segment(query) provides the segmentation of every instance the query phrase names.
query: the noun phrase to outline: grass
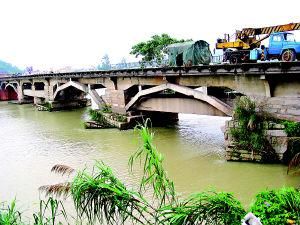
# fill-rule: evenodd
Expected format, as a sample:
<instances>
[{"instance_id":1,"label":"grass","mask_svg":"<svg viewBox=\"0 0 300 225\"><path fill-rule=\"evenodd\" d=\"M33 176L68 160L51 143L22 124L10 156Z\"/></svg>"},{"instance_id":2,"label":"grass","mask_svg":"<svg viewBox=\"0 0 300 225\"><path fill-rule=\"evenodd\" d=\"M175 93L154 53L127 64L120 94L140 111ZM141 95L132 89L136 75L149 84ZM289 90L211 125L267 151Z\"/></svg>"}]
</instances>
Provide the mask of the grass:
<instances>
[{"instance_id":1,"label":"grass","mask_svg":"<svg viewBox=\"0 0 300 225\"><path fill-rule=\"evenodd\" d=\"M16 199L14 199L9 205L5 207L3 203L3 206L1 207L0 214L0 225L19 225L23 224L21 220L21 214L16 208Z\"/></svg>"},{"instance_id":2,"label":"grass","mask_svg":"<svg viewBox=\"0 0 300 225\"><path fill-rule=\"evenodd\" d=\"M16 200L14 199L9 205L5 207L3 203L3 207L0 210L0 225L27 225L31 224L36 225L50 225L69 224L67 215L63 205L62 202L50 197L47 201L41 200L40 199L39 210L38 212L33 214L33 223L24 222L22 215L16 208ZM58 221L58 217L63 219L63 224L62 221Z\"/></svg>"},{"instance_id":3,"label":"grass","mask_svg":"<svg viewBox=\"0 0 300 225\"><path fill-rule=\"evenodd\" d=\"M147 126L148 121L147 119L144 126L140 125L135 128L139 133L142 141L142 145L138 149L129 159L129 166L132 172L134 161L139 160L144 163L143 168L143 176L140 183L140 190L141 192L146 190L148 186L151 186L154 192L155 197L159 200L161 204L165 204L166 202L173 203L176 201L176 195L174 186L173 182L169 179L166 171L163 166L163 157L161 153L157 151L156 147L153 144L153 139L154 135Z\"/></svg>"},{"instance_id":4,"label":"grass","mask_svg":"<svg viewBox=\"0 0 300 225\"><path fill-rule=\"evenodd\" d=\"M50 197L47 201L41 200L40 201L40 205L39 212L33 214L34 221L33 225L47 225L64 224L60 221L57 222L58 217L62 216L64 220L65 224L68 224L68 217L65 210L62 202Z\"/></svg>"}]
</instances>

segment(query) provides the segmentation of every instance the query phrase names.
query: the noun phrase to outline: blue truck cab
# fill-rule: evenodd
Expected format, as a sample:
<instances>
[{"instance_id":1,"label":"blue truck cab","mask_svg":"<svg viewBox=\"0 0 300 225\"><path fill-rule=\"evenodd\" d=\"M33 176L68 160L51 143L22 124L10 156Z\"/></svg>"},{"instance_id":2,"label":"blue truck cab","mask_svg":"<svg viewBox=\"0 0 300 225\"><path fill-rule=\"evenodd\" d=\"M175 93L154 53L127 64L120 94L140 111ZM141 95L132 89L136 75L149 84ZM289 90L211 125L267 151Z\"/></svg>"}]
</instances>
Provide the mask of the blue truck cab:
<instances>
[{"instance_id":1,"label":"blue truck cab","mask_svg":"<svg viewBox=\"0 0 300 225\"><path fill-rule=\"evenodd\" d=\"M296 59L300 59L300 42L296 42L295 37L294 39L294 34L289 32L278 32L276 33L272 33L269 38L269 47L264 49L263 46L265 57L265 59L278 59L284 61L293 61Z\"/></svg>"}]
</instances>

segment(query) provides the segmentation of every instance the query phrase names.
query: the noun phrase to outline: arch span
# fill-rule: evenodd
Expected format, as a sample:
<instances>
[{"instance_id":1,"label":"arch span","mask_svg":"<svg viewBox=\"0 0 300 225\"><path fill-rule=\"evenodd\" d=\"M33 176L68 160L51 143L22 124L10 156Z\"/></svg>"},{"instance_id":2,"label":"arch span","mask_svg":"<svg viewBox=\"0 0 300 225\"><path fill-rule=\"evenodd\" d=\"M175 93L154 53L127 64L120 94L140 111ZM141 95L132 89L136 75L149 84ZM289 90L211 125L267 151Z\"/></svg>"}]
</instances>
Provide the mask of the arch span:
<instances>
[{"instance_id":1,"label":"arch span","mask_svg":"<svg viewBox=\"0 0 300 225\"><path fill-rule=\"evenodd\" d=\"M7 83L2 91L3 93L1 95L1 100L18 100L18 92L16 87L11 83Z\"/></svg>"},{"instance_id":2,"label":"arch span","mask_svg":"<svg viewBox=\"0 0 300 225\"><path fill-rule=\"evenodd\" d=\"M7 89L8 87L12 87L16 93L18 93L17 88L12 84L14 83L8 83L6 84L4 89Z\"/></svg>"},{"instance_id":3,"label":"arch span","mask_svg":"<svg viewBox=\"0 0 300 225\"><path fill-rule=\"evenodd\" d=\"M58 93L61 91L70 87L73 87L85 93L88 93L88 87L85 85L78 82L72 81L70 81L66 83L57 87L54 94L53 99L55 99Z\"/></svg>"},{"instance_id":4,"label":"arch span","mask_svg":"<svg viewBox=\"0 0 300 225\"><path fill-rule=\"evenodd\" d=\"M128 110L136 104L139 100L139 99L143 97L151 94L160 92L167 89L180 93L186 96L192 97L197 100L200 101L204 102L211 106L212 106L226 115L231 116L232 114L232 109L231 107L215 97L204 94L199 91L186 87L170 83L168 83L157 86L138 92L129 102L126 106L126 111Z\"/></svg>"}]
</instances>

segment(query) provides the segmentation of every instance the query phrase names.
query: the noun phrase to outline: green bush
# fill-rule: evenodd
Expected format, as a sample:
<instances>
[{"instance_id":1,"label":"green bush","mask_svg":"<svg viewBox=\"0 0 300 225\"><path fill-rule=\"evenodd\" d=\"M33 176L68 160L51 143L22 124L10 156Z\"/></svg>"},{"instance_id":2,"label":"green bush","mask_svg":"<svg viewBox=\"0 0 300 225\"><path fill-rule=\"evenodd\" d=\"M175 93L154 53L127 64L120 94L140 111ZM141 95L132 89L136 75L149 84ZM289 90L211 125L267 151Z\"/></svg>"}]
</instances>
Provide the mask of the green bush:
<instances>
[{"instance_id":1,"label":"green bush","mask_svg":"<svg viewBox=\"0 0 300 225\"><path fill-rule=\"evenodd\" d=\"M231 128L230 132L234 138L238 143L238 148L240 148L251 151L256 151L261 152L265 147L265 139L263 123L263 119L259 116L257 114L255 110L256 106L254 102L247 97L243 96L238 98L235 104L234 113L234 117L238 122L239 126L236 128Z\"/></svg>"},{"instance_id":2,"label":"green bush","mask_svg":"<svg viewBox=\"0 0 300 225\"><path fill-rule=\"evenodd\" d=\"M287 121L283 121L282 124L283 124L285 128L284 129L286 133L289 137L299 137L300 135L300 123L298 122Z\"/></svg>"},{"instance_id":3,"label":"green bush","mask_svg":"<svg viewBox=\"0 0 300 225\"><path fill-rule=\"evenodd\" d=\"M47 110L51 112L53 109L53 107L51 103L50 102L46 102L42 105L47 108Z\"/></svg>"},{"instance_id":4,"label":"green bush","mask_svg":"<svg viewBox=\"0 0 300 225\"><path fill-rule=\"evenodd\" d=\"M278 157L275 151L272 147L268 141L265 136L265 129L264 122L266 119L265 113L261 111L257 113L255 102L251 100L245 96L236 99L233 118L238 121L238 126L230 129L230 133L237 143L235 147L237 149L247 150L250 152L255 152L260 153L262 157L261 161L271 163L278 161Z\"/></svg>"},{"instance_id":5,"label":"green bush","mask_svg":"<svg viewBox=\"0 0 300 225\"><path fill-rule=\"evenodd\" d=\"M89 112L89 116L90 114L91 119L97 122L101 122L100 123L104 122L104 117L101 111L97 111L97 110L90 109Z\"/></svg>"},{"instance_id":6,"label":"green bush","mask_svg":"<svg viewBox=\"0 0 300 225\"><path fill-rule=\"evenodd\" d=\"M278 190L273 190L263 191L259 193L256 197L256 201L252 206L250 210L254 214L261 219L262 224L267 225L282 225L287 224L287 220L292 220L299 224L300 220L300 193L298 189L292 188L283 188Z\"/></svg>"},{"instance_id":7,"label":"green bush","mask_svg":"<svg viewBox=\"0 0 300 225\"><path fill-rule=\"evenodd\" d=\"M102 106L101 112L102 111L104 113L112 113L112 107L110 105L106 104L105 104L103 105Z\"/></svg>"},{"instance_id":8,"label":"green bush","mask_svg":"<svg viewBox=\"0 0 300 225\"><path fill-rule=\"evenodd\" d=\"M124 115L118 114L115 116L115 120L119 122L126 122L127 121L127 117Z\"/></svg>"}]
</instances>

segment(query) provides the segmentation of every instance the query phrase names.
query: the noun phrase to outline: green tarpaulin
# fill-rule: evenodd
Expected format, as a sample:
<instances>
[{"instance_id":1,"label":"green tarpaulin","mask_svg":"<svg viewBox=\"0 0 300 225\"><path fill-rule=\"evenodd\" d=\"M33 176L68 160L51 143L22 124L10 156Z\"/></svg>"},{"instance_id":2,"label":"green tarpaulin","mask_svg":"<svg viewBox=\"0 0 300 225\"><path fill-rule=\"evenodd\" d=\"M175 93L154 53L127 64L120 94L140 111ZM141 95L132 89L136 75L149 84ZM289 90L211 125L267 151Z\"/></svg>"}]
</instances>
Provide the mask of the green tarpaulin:
<instances>
[{"instance_id":1,"label":"green tarpaulin","mask_svg":"<svg viewBox=\"0 0 300 225\"><path fill-rule=\"evenodd\" d=\"M205 41L201 40L197 41L191 41L179 43L172 44L167 46L167 50L169 61L169 65L172 66L193 65L205 64L209 64L211 61L211 53L209 48L209 44Z\"/></svg>"}]
</instances>

